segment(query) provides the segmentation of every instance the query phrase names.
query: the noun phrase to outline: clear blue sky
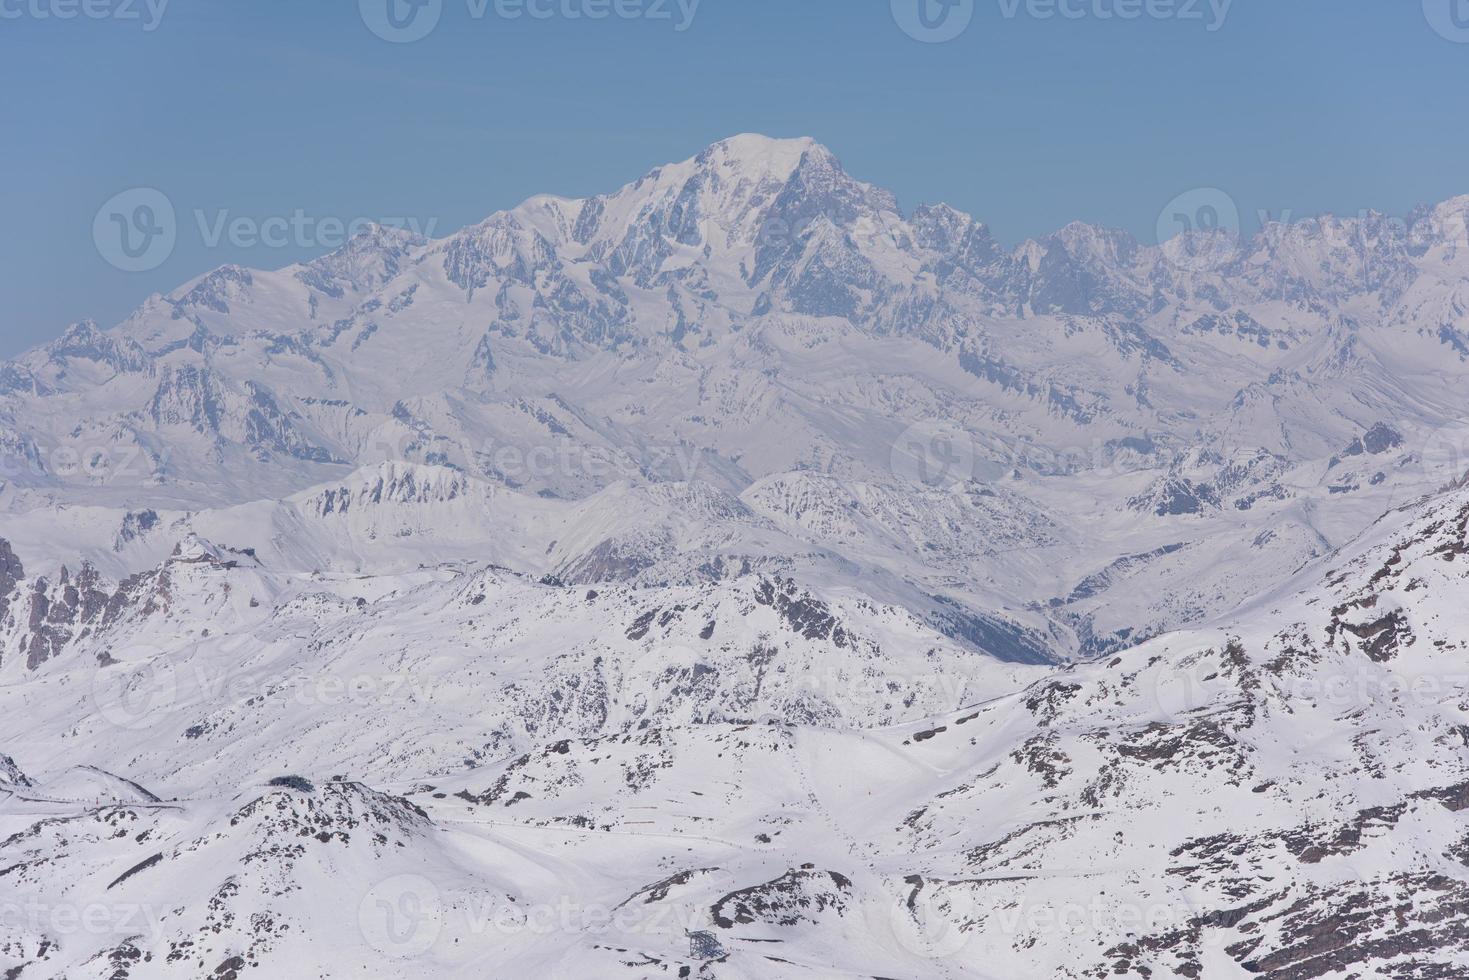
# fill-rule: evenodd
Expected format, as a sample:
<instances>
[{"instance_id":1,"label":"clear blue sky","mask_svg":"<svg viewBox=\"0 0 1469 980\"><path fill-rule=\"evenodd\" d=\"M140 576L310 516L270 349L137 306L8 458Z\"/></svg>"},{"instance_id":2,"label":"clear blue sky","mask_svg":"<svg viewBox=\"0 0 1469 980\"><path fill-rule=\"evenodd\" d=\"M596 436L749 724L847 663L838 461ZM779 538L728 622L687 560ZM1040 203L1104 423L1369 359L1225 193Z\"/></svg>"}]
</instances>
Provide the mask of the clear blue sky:
<instances>
[{"instance_id":1,"label":"clear blue sky","mask_svg":"<svg viewBox=\"0 0 1469 980\"><path fill-rule=\"evenodd\" d=\"M1217 31L1207 0L1198 4L1204 20L1102 18L1119 0L1070 0L1083 18L1035 18L1019 0L976 0L969 28L946 44L918 43L899 29L889 0L701 0L689 29L678 31L678 0L667 0L674 20L502 17L469 13L480 0L444 0L438 28L417 43L389 44L366 28L357 0L171 0L151 32L147 0L0 0L0 269L0 356L16 353L86 316L111 326L145 297L226 262L274 268L312 253L313 248L206 244L194 223L196 208L211 216L412 217L445 233L539 192L580 195L613 189L659 163L685 158L718 138L744 131L814 136L832 148L853 174L895 190L904 208L939 199L977 215L1010 244L1078 219L1121 227L1152 241L1159 210L1179 192L1206 185L1226 189L1244 212L1391 211L1469 191L1469 46L1435 32L1420 0L1236 0ZM179 210L178 245L160 268L127 274L106 263L93 245L93 217L108 198L136 185L160 188ZM36 17L73 4L125 4L141 19ZM553 0L582 9L588 0Z\"/></svg>"}]
</instances>

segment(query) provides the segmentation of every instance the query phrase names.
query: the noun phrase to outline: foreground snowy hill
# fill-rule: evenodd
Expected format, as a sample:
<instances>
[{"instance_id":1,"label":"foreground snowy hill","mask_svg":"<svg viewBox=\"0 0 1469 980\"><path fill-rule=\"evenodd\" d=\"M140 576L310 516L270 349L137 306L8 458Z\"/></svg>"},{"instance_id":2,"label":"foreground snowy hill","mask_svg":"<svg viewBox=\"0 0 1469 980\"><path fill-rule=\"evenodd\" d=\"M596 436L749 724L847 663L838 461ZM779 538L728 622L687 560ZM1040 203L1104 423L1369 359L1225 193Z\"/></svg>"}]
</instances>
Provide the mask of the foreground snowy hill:
<instances>
[{"instance_id":1,"label":"foreground snowy hill","mask_svg":"<svg viewBox=\"0 0 1469 980\"><path fill-rule=\"evenodd\" d=\"M1384 518L1364 538L1228 618L1081 665L1005 673L930 639L890 610L821 601L772 584L699 596L658 589L647 612L634 595L520 583L497 571L423 572L369 605L386 586L370 579L281 584L255 562L197 544L131 587L134 600L28 673L8 664L0 694L0 741L26 750L5 764L0 861L7 887L7 937L0 954L22 976L484 976L487 962L501 975L671 977L963 976L1340 978L1461 976L1469 967L1469 737L1462 600L1469 571L1469 491L1456 491ZM353 668L381 681L386 663L405 675L399 693L324 683ZM145 670L129 637L158 637ZM215 642L188 627L206 622L235 641ZM235 670L248 682L208 684L212 673Z\"/></svg>"}]
</instances>

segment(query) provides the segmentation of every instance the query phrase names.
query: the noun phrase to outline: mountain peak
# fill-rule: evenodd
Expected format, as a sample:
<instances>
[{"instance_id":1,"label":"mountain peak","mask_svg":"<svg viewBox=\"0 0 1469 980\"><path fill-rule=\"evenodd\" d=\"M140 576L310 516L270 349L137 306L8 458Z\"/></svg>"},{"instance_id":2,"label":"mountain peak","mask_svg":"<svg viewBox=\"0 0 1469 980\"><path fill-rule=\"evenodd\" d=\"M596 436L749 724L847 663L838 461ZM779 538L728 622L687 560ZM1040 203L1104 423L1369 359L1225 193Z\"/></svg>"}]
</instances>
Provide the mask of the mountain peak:
<instances>
[{"instance_id":1,"label":"mountain peak","mask_svg":"<svg viewBox=\"0 0 1469 980\"><path fill-rule=\"evenodd\" d=\"M103 336L103 332L98 326L95 320L88 318L73 323L67 327L58 340L53 342L54 345L65 345L88 341L95 341Z\"/></svg>"},{"instance_id":2,"label":"mountain peak","mask_svg":"<svg viewBox=\"0 0 1469 980\"><path fill-rule=\"evenodd\" d=\"M835 162L835 157L828 149L809 137L777 138L747 132L713 143L696 160L702 164L719 164L770 173L790 173L796 169L809 154Z\"/></svg>"},{"instance_id":3,"label":"mountain peak","mask_svg":"<svg viewBox=\"0 0 1469 980\"><path fill-rule=\"evenodd\" d=\"M1430 219L1429 228L1425 229L1433 238L1442 243L1469 246L1469 195L1461 195L1442 201L1427 211Z\"/></svg>"},{"instance_id":4,"label":"mountain peak","mask_svg":"<svg viewBox=\"0 0 1469 980\"><path fill-rule=\"evenodd\" d=\"M295 274L300 281L330 296L341 298L346 290L365 291L382 284L396 275L412 249L425 245L428 239L417 231L397 226L372 223L364 226L349 240L336 250L299 265Z\"/></svg>"}]
</instances>

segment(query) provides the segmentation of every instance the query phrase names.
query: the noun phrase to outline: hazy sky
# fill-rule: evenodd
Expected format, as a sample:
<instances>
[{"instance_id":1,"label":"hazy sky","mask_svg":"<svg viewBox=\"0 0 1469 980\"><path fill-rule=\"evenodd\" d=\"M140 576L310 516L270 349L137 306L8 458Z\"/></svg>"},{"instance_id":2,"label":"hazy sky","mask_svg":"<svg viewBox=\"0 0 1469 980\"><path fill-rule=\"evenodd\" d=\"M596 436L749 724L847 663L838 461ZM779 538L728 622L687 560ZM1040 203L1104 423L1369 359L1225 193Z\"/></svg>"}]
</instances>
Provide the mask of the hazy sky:
<instances>
[{"instance_id":1,"label":"hazy sky","mask_svg":"<svg viewBox=\"0 0 1469 980\"><path fill-rule=\"evenodd\" d=\"M1161 208L1189 188L1220 187L1245 214L1407 209L1469 191L1469 0L1139 0L942 0L922 0L800 0L412 0L390 0L288 0L66 0L0 0L0 305L0 357L15 354L87 316L111 326L143 299L229 261L270 269L328 249L341 221L397 219L443 234L540 191L576 196L614 189L657 164L688 157L718 138L745 131L813 136L832 148L854 175L895 190L904 208L939 199L979 216L1011 244L1077 219L1125 228L1151 242ZM137 187L157 188L176 211L176 244L157 268L125 273L95 246L94 218L113 196ZM123 221L155 227L135 196L121 198Z\"/></svg>"}]
</instances>

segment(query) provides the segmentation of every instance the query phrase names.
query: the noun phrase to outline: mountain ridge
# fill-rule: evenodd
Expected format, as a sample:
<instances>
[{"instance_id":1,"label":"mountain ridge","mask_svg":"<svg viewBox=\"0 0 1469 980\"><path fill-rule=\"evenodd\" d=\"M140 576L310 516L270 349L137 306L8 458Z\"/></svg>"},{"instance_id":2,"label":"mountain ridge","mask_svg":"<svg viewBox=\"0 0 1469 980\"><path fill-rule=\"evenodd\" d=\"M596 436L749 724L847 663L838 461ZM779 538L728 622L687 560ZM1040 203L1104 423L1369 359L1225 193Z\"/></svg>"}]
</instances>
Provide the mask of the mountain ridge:
<instances>
[{"instance_id":1,"label":"mountain ridge","mask_svg":"<svg viewBox=\"0 0 1469 980\"><path fill-rule=\"evenodd\" d=\"M1010 610L1043 610L1065 656L1224 610L1290 568L1347 540L1395 500L1412 499L1460 476L1424 462L1426 449L1459 422L1458 393L1469 372L1469 253L1450 235L1411 241L1380 216L1268 226L1221 266L1200 265L1187 240L1156 247L1079 223L1006 251L979 221L941 204L900 212L892 194L852 178L819 143L742 135L586 200L540 196L438 240L371 227L333 254L272 272L225 265L151 301L109 332L85 323L0 369L0 448L10 465L0 477L0 524L93 506L126 511L79 547L111 546L131 513L214 511L289 498L386 461L441 466L545 500L592 500L615 484L702 483L779 505L763 515L856 568L895 574L913 596L979 594ZM859 520L836 537L778 509L810 499L767 492L820 478L861 487L878 520ZM1111 613L1099 599L1151 565L1166 584L1156 602ZM965 534L971 545L907 542L889 523L902 510L914 524ZM1203 561L1210 550L1251 558L1265 571L1253 580ZM984 541L993 536L1028 555L1012 583ZM1386 453L1345 453L1379 425L1396 434ZM1425 210L1445 227L1467 210L1461 197ZM626 542L582 568L628 569ZM942 576L923 571L942 551L954 552ZM958 512L932 489L972 502Z\"/></svg>"}]
</instances>

